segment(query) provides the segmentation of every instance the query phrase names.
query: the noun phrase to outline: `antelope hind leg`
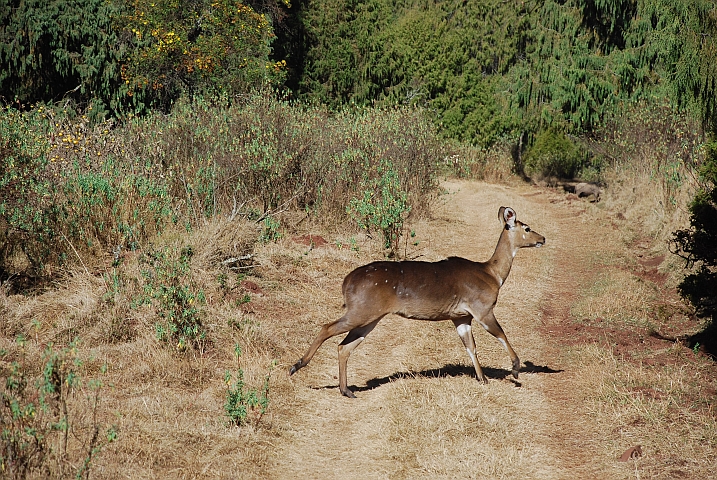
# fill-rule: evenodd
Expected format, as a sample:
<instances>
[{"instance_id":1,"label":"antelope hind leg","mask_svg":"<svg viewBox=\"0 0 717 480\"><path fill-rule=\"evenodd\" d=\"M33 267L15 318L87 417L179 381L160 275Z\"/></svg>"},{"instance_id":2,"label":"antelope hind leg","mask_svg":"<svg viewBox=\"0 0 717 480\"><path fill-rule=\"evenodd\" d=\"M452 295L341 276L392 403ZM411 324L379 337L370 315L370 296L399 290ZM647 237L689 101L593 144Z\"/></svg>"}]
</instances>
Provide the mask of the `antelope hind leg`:
<instances>
[{"instance_id":1,"label":"antelope hind leg","mask_svg":"<svg viewBox=\"0 0 717 480\"><path fill-rule=\"evenodd\" d=\"M306 354L290 368L289 373L290 377L292 375L309 363L320 346L329 338L349 331L351 328L346 325L346 317L344 316L339 319L323 326L316 338L309 348Z\"/></svg>"},{"instance_id":2,"label":"antelope hind leg","mask_svg":"<svg viewBox=\"0 0 717 480\"><path fill-rule=\"evenodd\" d=\"M351 353L365 338L374 328L380 319L375 320L367 325L351 330L338 347L339 373L339 388L342 395L351 398L355 398L354 394L347 386L347 362Z\"/></svg>"},{"instance_id":3,"label":"antelope hind leg","mask_svg":"<svg viewBox=\"0 0 717 480\"><path fill-rule=\"evenodd\" d=\"M471 324L472 316L457 320L452 320L455 326L458 334L461 339L472 362L478 379L481 383L488 383L488 381L482 370L482 368L476 356L476 347L473 335L472 336Z\"/></svg>"}]
</instances>

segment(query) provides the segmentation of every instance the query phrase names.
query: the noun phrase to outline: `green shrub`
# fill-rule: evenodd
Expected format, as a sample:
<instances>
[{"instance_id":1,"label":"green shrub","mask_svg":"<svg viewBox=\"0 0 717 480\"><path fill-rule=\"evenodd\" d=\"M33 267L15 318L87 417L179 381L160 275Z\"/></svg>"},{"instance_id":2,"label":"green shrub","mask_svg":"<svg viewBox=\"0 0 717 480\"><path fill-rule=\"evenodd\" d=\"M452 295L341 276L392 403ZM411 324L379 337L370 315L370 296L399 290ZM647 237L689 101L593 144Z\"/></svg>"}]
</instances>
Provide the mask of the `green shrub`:
<instances>
[{"instance_id":1,"label":"green shrub","mask_svg":"<svg viewBox=\"0 0 717 480\"><path fill-rule=\"evenodd\" d=\"M401 190L398 175L390 164L376 165L377 177L371 178L366 171L359 190L359 198L351 198L347 211L360 227L370 232L375 231L381 232L384 244L384 248L389 249L391 254L395 254L402 233L405 217L410 211L410 207L407 203L407 193Z\"/></svg>"},{"instance_id":2,"label":"green shrub","mask_svg":"<svg viewBox=\"0 0 717 480\"><path fill-rule=\"evenodd\" d=\"M279 221L268 215L263 221L263 227L261 232L259 236L259 241L263 243L277 242L282 236L280 229L281 225Z\"/></svg>"},{"instance_id":3,"label":"green shrub","mask_svg":"<svg viewBox=\"0 0 717 480\"><path fill-rule=\"evenodd\" d=\"M102 434L103 427L97 420L98 405L103 384L100 379L86 379L81 375L83 363L77 355L77 341L58 351L50 343L43 352L41 370L37 376L31 366L31 359L27 358L25 341L20 337L17 342L18 355L13 358L7 351L0 351L0 358L7 359L7 366L0 370L5 383L0 386L0 470L3 478L70 478L89 478L92 463L106 444L115 440L117 436L116 427L110 427Z\"/></svg>"},{"instance_id":4,"label":"green shrub","mask_svg":"<svg viewBox=\"0 0 717 480\"><path fill-rule=\"evenodd\" d=\"M227 386L226 399L224 406L225 414L229 419L231 424L239 426L245 424L248 420L250 412L257 423L265 413L269 404L269 382L271 370L276 365L273 361L270 371L265 375L263 386L259 389L253 389L247 388L244 379L244 373L241 367L238 367L235 377L230 371L225 372L225 377L224 381ZM238 362L242 354L240 346L235 344L235 355Z\"/></svg>"},{"instance_id":5,"label":"green shrub","mask_svg":"<svg viewBox=\"0 0 717 480\"><path fill-rule=\"evenodd\" d=\"M204 291L197 289L192 280L190 261L193 254L191 247L186 247L177 252L168 248L144 253L141 257L141 262L144 267L141 273L146 282L144 286L145 302L155 303L159 317L164 320L155 324L157 340L164 343L176 345L176 349L181 352L189 346L201 346L206 338L206 333L202 326L202 307L206 302Z\"/></svg>"},{"instance_id":6,"label":"green shrub","mask_svg":"<svg viewBox=\"0 0 717 480\"><path fill-rule=\"evenodd\" d=\"M524 161L525 172L528 176L540 178L550 177L567 178L573 178L579 173L583 165L585 156L580 149L565 133L552 129L547 129L538 134L533 144L525 156Z\"/></svg>"},{"instance_id":7,"label":"green shrub","mask_svg":"<svg viewBox=\"0 0 717 480\"><path fill-rule=\"evenodd\" d=\"M707 157L700 171L702 183L702 187L690 204L690 228L681 230L674 233L673 244L677 253L687 260L689 266L697 265L697 270L687 275L679 285L679 292L695 306L700 314L714 320L717 310L717 141L707 145L708 152Z\"/></svg>"}]
</instances>

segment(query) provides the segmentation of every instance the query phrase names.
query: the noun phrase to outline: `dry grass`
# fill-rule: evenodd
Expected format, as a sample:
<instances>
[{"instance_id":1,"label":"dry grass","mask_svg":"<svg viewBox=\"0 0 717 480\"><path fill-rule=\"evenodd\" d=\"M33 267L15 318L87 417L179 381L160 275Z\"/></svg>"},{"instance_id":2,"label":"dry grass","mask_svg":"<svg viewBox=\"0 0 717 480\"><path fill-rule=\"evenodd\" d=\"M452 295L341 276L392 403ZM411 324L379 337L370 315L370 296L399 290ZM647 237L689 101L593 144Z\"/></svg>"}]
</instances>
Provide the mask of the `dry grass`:
<instances>
[{"instance_id":1,"label":"dry grass","mask_svg":"<svg viewBox=\"0 0 717 480\"><path fill-rule=\"evenodd\" d=\"M679 345L667 350L667 357L673 360L664 364L650 365L613 352L610 348L594 343L571 348L566 354L575 368L575 378L572 382L576 392L589 394L579 399L591 420L589 441L580 447L590 452L590 456L616 459L630 447L641 444L643 456L625 464L614 462L601 478L714 478L714 465L717 460L717 417L712 404L716 390L715 365L703 358L697 358Z\"/></svg>"},{"instance_id":2,"label":"dry grass","mask_svg":"<svg viewBox=\"0 0 717 480\"><path fill-rule=\"evenodd\" d=\"M506 186L450 181L431 219L416 220L408 226L417 234L404 250L407 257L433 261L454 254L482 261L491 255L499 234L498 206L515 207L519 218L547 237L546 248L521 251L494 311L525 365L518 384L509 380L509 359L498 343L484 332L475 330L478 355L491 381L485 388L476 382L469 360L450 322L419 322L388 316L353 354L349 364L349 385L358 390L355 401L338 395L336 338L327 341L306 369L289 378L285 371L305 350L323 324L342 315L341 280L351 269L382 256L380 240L322 230L328 245L304 245L300 236L317 233L316 226L300 223L279 242L253 247L258 231L253 223L216 221L190 235L169 235L155 247L193 248L192 278L207 296L201 321L209 340L200 348L183 351L156 341L157 306L130 306L142 290L140 254L128 254L118 266L103 278L82 271L70 273L56 287L34 297L0 295L0 307L4 316L0 346L16 359L15 335L24 334L29 358L35 358L49 341L61 345L79 335L83 378L103 378L99 422L117 427L119 440L104 447L91 468L94 478L537 478L711 478L717 450L717 429L713 401L717 388L714 364L681 346L628 334L641 326L661 327L672 317L656 315L655 301L664 301L668 285L654 285L634 259L635 243L623 241L622 226L604 206L566 200L564 196L524 186ZM230 426L222 411L227 391L223 373L242 367L247 385L257 389L271 370L268 413L240 427ZM643 444L644 457L623 464L616 460L626 447ZM235 343L243 348L239 364L233 355ZM243 264L223 261L251 255ZM621 349L615 338L634 342Z\"/></svg>"},{"instance_id":3,"label":"dry grass","mask_svg":"<svg viewBox=\"0 0 717 480\"><path fill-rule=\"evenodd\" d=\"M532 417L541 400L536 393L517 392L515 387L508 382L492 384L490 391L476 388L474 378L455 378L449 377L397 382L387 400L391 404L399 403L402 407L391 412L387 432L390 448L389 453L396 462L396 469L393 473L396 478L464 478L468 475L478 478L542 478L552 467L545 447L534 442L533 425L525 420Z\"/></svg>"},{"instance_id":4,"label":"dry grass","mask_svg":"<svg viewBox=\"0 0 717 480\"><path fill-rule=\"evenodd\" d=\"M606 322L611 325L630 326L648 328L652 326L655 309L660 299L661 292L657 286L636 276L628 271L617 269L611 269L593 279L591 284L581 295L579 300L572 305L570 313L572 317L586 321L597 320Z\"/></svg>"},{"instance_id":5,"label":"dry grass","mask_svg":"<svg viewBox=\"0 0 717 480\"><path fill-rule=\"evenodd\" d=\"M583 227L572 235L580 248L564 257L562 271L577 288L547 329L563 335L564 345L556 348L562 364L571 366L569 376L554 387L553 395L559 399L561 390L569 386L573 393L568 404L585 410L572 425L572 435L584 461L576 461L573 471L576 477L605 478L714 478L714 466L717 453L717 415L712 404L717 392L717 368L713 361L688 349L681 344L652 338L651 331L670 332L675 336L693 334L701 327L696 319L685 315L690 310L677 296L674 289L676 273L669 257L665 259L667 230L677 227L685 219L676 212L671 220L659 215L659 204L650 206L656 198L646 195L627 194L631 201L621 204L619 191L606 205L586 205L595 227L592 232L600 241L578 240L591 232ZM626 449L642 444L643 457L624 463L614 462ZM617 211L626 217L627 221L616 218L616 205L625 205ZM658 197L661 193L659 186L653 185L650 191ZM603 236L612 228L614 235Z\"/></svg>"}]
</instances>

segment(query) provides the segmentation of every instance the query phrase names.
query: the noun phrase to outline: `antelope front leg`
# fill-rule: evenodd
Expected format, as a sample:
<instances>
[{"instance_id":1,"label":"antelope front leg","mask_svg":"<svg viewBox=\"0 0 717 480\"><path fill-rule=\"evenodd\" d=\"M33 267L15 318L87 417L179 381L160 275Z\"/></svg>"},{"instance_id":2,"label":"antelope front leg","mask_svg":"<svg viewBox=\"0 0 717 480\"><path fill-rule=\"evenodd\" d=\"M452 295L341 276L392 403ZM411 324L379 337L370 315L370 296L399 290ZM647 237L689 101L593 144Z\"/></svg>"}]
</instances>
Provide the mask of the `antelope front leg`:
<instances>
[{"instance_id":1,"label":"antelope front leg","mask_svg":"<svg viewBox=\"0 0 717 480\"><path fill-rule=\"evenodd\" d=\"M478 380L484 383L489 383L483 372L476 355L476 347L473 335L471 329L471 323L472 317L467 317L457 320L453 320L456 330L464 345L468 354L472 361Z\"/></svg>"},{"instance_id":2,"label":"antelope front leg","mask_svg":"<svg viewBox=\"0 0 717 480\"><path fill-rule=\"evenodd\" d=\"M520 367L520 361L517 355L511 346L503 330L497 321L492 311L491 311L482 318L480 322L482 326L502 344L510 356L512 363L512 374L514 378L518 378Z\"/></svg>"}]
</instances>

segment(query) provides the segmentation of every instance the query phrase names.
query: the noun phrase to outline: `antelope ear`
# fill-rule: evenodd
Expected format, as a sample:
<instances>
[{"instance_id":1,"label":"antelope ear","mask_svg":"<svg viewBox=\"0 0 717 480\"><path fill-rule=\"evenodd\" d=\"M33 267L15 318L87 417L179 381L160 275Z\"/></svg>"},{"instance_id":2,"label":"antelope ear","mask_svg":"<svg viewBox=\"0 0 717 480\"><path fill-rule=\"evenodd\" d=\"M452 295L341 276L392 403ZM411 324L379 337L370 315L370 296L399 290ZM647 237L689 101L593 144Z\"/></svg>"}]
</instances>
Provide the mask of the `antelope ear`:
<instances>
[{"instance_id":1,"label":"antelope ear","mask_svg":"<svg viewBox=\"0 0 717 480\"><path fill-rule=\"evenodd\" d=\"M508 207L501 207L501 220L512 229L515 226L516 214L512 208Z\"/></svg>"}]
</instances>

